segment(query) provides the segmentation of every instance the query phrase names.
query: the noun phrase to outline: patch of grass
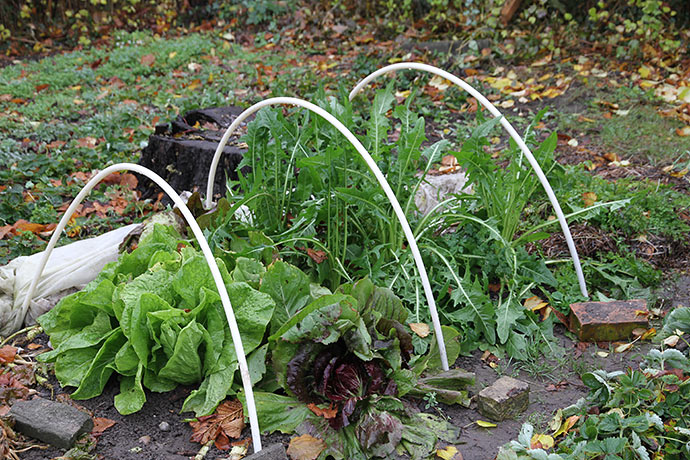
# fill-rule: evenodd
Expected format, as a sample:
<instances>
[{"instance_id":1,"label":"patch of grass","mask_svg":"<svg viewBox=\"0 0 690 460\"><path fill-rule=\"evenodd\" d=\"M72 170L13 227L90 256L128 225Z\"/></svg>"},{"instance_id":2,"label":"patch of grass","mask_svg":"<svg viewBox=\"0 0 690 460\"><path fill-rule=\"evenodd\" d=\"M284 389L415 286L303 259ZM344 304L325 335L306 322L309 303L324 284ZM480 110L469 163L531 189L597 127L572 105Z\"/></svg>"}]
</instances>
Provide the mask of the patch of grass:
<instances>
[{"instance_id":1,"label":"patch of grass","mask_svg":"<svg viewBox=\"0 0 690 460\"><path fill-rule=\"evenodd\" d=\"M610 86L596 86L594 80L589 80L580 85L576 85L565 94L562 101L557 104L557 117L560 131L572 133L579 133L590 138L590 147L596 147L607 152L614 152L624 159L648 161L654 164L672 163L681 155L690 149L690 138L678 136L675 131L684 125L678 120L661 116L658 111L662 103L655 98L652 91L643 91L637 87L621 86L615 89ZM584 122L579 118L585 111L589 121ZM612 110L613 104L617 104L618 112Z\"/></svg>"}]
</instances>

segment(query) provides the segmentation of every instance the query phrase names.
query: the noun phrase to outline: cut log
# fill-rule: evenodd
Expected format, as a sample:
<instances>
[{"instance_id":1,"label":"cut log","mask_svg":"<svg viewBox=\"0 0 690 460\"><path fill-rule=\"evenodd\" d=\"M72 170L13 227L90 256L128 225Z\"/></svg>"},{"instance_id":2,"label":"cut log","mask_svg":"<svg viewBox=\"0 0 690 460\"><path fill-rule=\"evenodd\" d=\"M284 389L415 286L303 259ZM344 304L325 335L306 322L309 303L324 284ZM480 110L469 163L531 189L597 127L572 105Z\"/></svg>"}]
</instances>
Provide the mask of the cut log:
<instances>
[{"instance_id":1,"label":"cut log","mask_svg":"<svg viewBox=\"0 0 690 460\"><path fill-rule=\"evenodd\" d=\"M171 123L156 126L154 134L150 136L148 145L143 149L139 163L155 172L168 182L175 191L200 191L205 194L208 173L215 151L226 129L244 110L239 107L223 107L193 110L179 117ZM223 151L214 180L214 196L225 195L227 179L237 180L237 167L247 149L238 146L238 136L232 136ZM144 198L154 198L161 192L160 188L144 176L138 175L138 188Z\"/></svg>"},{"instance_id":2,"label":"cut log","mask_svg":"<svg viewBox=\"0 0 690 460\"><path fill-rule=\"evenodd\" d=\"M501 21L503 25L507 25L520 7L522 0L507 0L502 7L500 15Z\"/></svg>"}]
</instances>

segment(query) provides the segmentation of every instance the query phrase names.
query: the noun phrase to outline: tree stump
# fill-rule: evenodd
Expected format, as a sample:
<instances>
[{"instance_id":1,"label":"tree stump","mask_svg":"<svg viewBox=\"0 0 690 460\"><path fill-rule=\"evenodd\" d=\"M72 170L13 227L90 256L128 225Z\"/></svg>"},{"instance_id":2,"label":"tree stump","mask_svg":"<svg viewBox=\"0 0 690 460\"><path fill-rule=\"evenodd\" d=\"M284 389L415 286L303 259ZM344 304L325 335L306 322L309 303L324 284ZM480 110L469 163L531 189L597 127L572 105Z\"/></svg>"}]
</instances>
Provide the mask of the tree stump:
<instances>
[{"instance_id":1,"label":"tree stump","mask_svg":"<svg viewBox=\"0 0 690 460\"><path fill-rule=\"evenodd\" d=\"M209 169L216 149L226 129L243 111L241 107L230 106L193 110L177 118L169 124L156 125L154 134L150 136L148 145L143 149L139 163L155 172L168 182L175 191L198 191L205 193ZM237 180L237 168L246 150L237 145L238 135L229 139L218 164L213 190L214 196L225 194L227 179ZM141 193L142 198L154 198L162 191L157 185L144 176L138 175L138 189ZM245 122L240 127L247 127Z\"/></svg>"}]
</instances>

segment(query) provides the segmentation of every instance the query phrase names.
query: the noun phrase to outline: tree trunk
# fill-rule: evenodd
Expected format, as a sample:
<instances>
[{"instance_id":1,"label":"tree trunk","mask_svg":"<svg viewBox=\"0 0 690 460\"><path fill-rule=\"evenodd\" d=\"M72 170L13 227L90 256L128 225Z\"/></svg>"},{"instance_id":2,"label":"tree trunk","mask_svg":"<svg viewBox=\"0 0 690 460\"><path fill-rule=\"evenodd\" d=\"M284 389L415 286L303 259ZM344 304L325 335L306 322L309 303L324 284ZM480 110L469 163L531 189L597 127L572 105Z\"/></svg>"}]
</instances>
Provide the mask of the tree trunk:
<instances>
[{"instance_id":1,"label":"tree trunk","mask_svg":"<svg viewBox=\"0 0 690 460\"><path fill-rule=\"evenodd\" d=\"M139 163L155 172L168 182L178 193L184 191L199 191L205 194L208 173L212 159L219 142L228 126L244 110L238 107L224 107L194 110L178 118L169 125L165 124L156 126L155 133L150 136L148 145L143 149ZM225 147L219 162L214 184L214 196L225 195L227 179L237 180L237 167L247 149L236 146L238 137L233 135ZM152 198L157 196L161 191L153 182L138 174L138 188L142 194L142 198Z\"/></svg>"}]
</instances>

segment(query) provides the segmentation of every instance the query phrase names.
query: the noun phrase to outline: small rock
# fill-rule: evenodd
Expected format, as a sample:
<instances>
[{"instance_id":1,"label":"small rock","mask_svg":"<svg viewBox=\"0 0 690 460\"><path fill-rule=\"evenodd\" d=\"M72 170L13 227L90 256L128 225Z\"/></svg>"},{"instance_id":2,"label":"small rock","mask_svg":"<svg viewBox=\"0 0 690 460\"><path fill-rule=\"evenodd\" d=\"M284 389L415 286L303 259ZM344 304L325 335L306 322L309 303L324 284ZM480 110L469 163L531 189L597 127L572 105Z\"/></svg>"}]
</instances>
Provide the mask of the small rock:
<instances>
[{"instance_id":1,"label":"small rock","mask_svg":"<svg viewBox=\"0 0 690 460\"><path fill-rule=\"evenodd\" d=\"M529 385L526 383L507 376L500 378L492 385L480 391L478 395L478 410L485 416L495 421L500 421L514 417L528 408L529 400Z\"/></svg>"},{"instance_id":2,"label":"small rock","mask_svg":"<svg viewBox=\"0 0 690 460\"><path fill-rule=\"evenodd\" d=\"M160 430L165 432L170 430L170 426L168 422L162 421L158 426Z\"/></svg>"},{"instance_id":3,"label":"small rock","mask_svg":"<svg viewBox=\"0 0 690 460\"><path fill-rule=\"evenodd\" d=\"M88 415L71 406L40 398L36 398L32 400L15 402L8 414L15 419L15 429L24 434L63 449L70 449L79 436L92 430L93 426L93 421Z\"/></svg>"},{"instance_id":4,"label":"small rock","mask_svg":"<svg viewBox=\"0 0 690 460\"><path fill-rule=\"evenodd\" d=\"M244 460L288 460L287 454L284 446L280 443L276 443L265 447L260 451L252 454L244 458Z\"/></svg>"}]
</instances>

